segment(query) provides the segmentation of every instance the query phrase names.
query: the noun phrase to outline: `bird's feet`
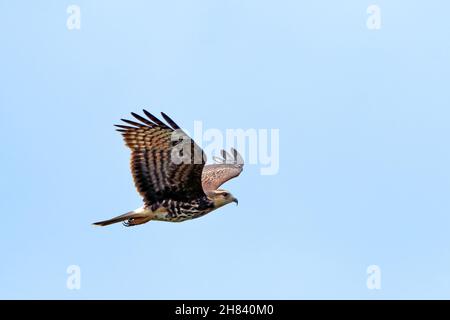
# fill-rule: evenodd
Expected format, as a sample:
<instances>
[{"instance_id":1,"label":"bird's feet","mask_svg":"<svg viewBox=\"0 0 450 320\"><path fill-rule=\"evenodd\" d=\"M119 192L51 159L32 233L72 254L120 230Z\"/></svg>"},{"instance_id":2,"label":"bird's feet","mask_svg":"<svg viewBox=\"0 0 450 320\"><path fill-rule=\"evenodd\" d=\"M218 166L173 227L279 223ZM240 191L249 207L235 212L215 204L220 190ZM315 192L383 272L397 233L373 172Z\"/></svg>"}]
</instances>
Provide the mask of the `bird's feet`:
<instances>
[{"instance_id":1,"label":"bird's feet","mask_svg":"<svg viewBox=\"0 0 450 320\"><path fill-rule=\"evenodd\" d=\"M151 220L151 218L149 217L141 217L139 218L131 218L123 222L123 224L125 227L129 227L138 225L143 224Z\"/></svg>"}]
</instances>

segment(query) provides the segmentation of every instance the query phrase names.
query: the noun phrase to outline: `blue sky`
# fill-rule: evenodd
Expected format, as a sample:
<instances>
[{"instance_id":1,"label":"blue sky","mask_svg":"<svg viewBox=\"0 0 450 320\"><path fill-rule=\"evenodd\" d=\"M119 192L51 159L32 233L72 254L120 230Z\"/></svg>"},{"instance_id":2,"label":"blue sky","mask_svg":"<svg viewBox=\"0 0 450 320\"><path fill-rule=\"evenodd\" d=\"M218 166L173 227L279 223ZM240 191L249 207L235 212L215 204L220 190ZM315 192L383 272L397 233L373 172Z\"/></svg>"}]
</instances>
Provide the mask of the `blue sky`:
<instances>
[{"instance_id":1,"label":"blue sky","mask_svg":"<svg viewBox=\"0 0 450 320\"><path fill-rule=\"evenodd\" d=\"M2 138L1 167L0 298L115 299L333 299L450 298L450 152L448 140L450 136L450 42L449 4L445 1L255 1L52 1L0 1L0 131ZM228 206L199 219L178 224L154 222L135 228L122 227L94 228L90 223L135 209L141 205L129 171L129 153L111 124L144 107L153 112L164 111L189 131L198 119L208 128L280 129L280 169L278 175L262 176L258 165L247 166L242 176L226 185L240 200L239 207ZM68 30L66 8L73 3L81 8L81 30ZM368 30L366 8L373 3L381 8L381 30ZM67 266L78 265L81 269L81 290L67 290ZM377 264L381 270L381 290L368 290L366 268Z\"/></svg>"}]
</instances>

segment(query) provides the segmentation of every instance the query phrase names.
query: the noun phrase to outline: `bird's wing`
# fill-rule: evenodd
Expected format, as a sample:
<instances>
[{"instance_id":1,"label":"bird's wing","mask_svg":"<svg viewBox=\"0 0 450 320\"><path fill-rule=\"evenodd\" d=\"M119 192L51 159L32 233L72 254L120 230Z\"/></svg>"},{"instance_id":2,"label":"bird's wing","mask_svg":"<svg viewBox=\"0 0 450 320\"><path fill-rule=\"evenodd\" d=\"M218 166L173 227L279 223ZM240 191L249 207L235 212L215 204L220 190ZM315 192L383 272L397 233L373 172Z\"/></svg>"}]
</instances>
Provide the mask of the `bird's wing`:
<instances>
[{"instance_id":1,"label":"bird's wing","mask_svg":"<svg viewBox=\"0 0 450 320\"><path fill-rule=\"evenodd\" d=\"M189 202L205 195L201 182L202 173L206 159L202 149L188 136L184 133L176 123L165 114L161 113L167 124L157 118L147 111L142 110L147 118L131 112L138 122L122 119L128 125L116 125L123 136L126 144L131 150L131 169L135 185L147 205L154 204L166 199Z\"/></svg>"},{"instance_id":2,"label":"bird's wing","mask_svg":"<svg viewBox=\"0 0 450 320\"><path fill-rule=\"evenodd\" d=\"M204 192L216 190L223 184L233 178L239 176L243 169L244 162L242 157L236 149L232 148L230 153L229 153L222 149L222 158L216 157L212 157L217 164L207 165L203 168L202 181L203 189L206 191Z\"/></svg>"}]
</instances>

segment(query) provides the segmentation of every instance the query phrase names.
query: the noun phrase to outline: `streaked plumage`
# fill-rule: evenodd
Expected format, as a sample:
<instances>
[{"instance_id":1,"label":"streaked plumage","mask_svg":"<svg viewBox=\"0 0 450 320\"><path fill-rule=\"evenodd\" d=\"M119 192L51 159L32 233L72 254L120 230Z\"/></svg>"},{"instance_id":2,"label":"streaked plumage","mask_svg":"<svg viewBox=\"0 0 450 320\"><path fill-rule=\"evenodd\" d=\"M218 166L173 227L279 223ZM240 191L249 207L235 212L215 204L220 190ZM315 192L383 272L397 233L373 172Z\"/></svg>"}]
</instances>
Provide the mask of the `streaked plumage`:
<instances>
[{"instance_id":1,"label":"streaked plumage","mask_svg":"<svg viewBox=\"0 0 450 320\"><path fill-rule=\"evenodd\" d=\"M131 150L131 169L136 189L143 198L144 206L140 208L120 216L93 224L102 226L123 221L125 226L131 226L145 223L151 220L178 222L200 217L228 203L238 201L227 190L217 189L225 182L239 175L243 169L243 159L235 149L231 149L231 153L222 150L222 158L214 158L217 164L205 165L206 157L203 151L190 137L186 135L174 121L165 114L161 113L166 123L157 118L147 111L142 110L147 118L134 113L130 113L137 121L122 119L127 125L116 125L124 138L125 143ZM177 154L184 156L184 161L180 163Z\"/></svg>"},{"instance_id":2,"label":"streaked plumage","mask_svg":"<svg viewBox=\"0 0 450 320\"><path fill-rule=\"evenodd\" d=\"M240 154L233 148L231 149L232 155L224 150L221 151L222 155L222 158L214 157L215 164L205 166L202 173L202 184L203 190L215 190L219 188L222 184L240 175L243 169L243 160Z\"/></svg>"}]
</instances>

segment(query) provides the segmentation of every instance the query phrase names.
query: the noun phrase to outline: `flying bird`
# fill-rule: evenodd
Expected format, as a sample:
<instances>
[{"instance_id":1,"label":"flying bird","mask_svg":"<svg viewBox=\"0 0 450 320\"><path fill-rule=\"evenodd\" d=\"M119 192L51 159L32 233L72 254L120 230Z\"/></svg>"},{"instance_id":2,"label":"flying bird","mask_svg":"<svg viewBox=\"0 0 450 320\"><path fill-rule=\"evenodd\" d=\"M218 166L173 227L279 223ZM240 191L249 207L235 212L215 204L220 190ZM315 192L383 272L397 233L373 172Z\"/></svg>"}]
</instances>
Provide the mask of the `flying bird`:
<instances>
[{"instance_id":1,"label":"flying bird","mask_svg":"<svg viewBox=\"0 0 450 320\"><path fill-rule=\"evenodd\" d=\"M121 133L127 147L131 149L131 170L135 186L138 192L143 198L144 205L137 209L111 219L94 223L94 225L104 226L120 222L126 227L140 225L152 220L174 222L180 222L201 217L214 210L233 202L238 204L238 200L228 191L218 188L225 182L240 175L243 169L243 158L236 149L231 148L231 153L221 149L221 157L212 157L216 164L206 165L206 156L203 151L177 124L162 111L161 115L167 123L162 121L144 109L145 117L132 112L131 114L137 121L121 119L126 125L115 125Z\"/></svg>"}]
</instances>

